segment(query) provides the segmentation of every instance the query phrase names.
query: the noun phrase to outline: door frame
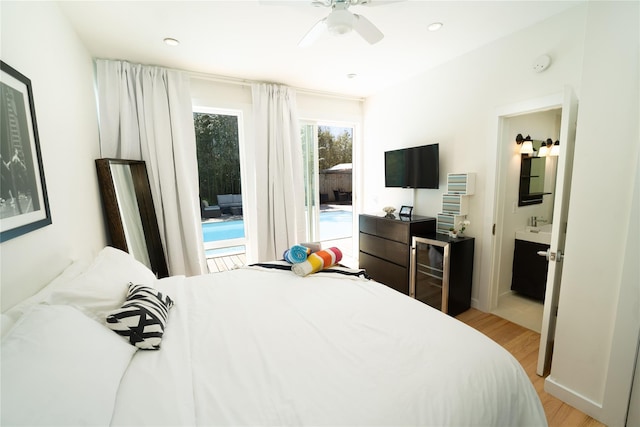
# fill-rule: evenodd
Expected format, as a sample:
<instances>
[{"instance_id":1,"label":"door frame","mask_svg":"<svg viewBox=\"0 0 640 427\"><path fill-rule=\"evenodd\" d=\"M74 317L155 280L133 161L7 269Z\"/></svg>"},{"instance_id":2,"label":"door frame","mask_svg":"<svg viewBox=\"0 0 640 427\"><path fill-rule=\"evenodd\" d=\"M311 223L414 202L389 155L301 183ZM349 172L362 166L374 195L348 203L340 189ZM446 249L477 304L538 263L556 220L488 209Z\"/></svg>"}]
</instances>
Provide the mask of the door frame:
<instances>
[{"instance_id":1,"label":"door frame","mask_svg":"<svg viewBox=\"0 0 640 427\"><path fill-rule=\"evenodd\" d=\"M314 181L313 185L314 189L312 206L308 206L309 210L305 213L306 231L306 237L310 242L319 239L319 220L320 208L319 185L319 180L318 161L319 157L318 150L318 134L317 130L319 125L317 121L306 119L299 119L299 125L301 129L304 126L310 126L313 130L312 134L313 142L313 153L310 153L313 158L314 166L314 175L310 178ZM304 184L305 188L305 203L309 202L307 186L308 182L305 178ZM306 171L306 166L302 169Z\"/></svg>"},{"instance_id":2,"label":"door frame","mask_svg":"<svg viewBox=\"0 0 640 427\"><path fill-rule=\"evenodd\" d=\"M494 168L487 167L487 182L493 182L494 186L487 186L487 191L485 203L489 208L484 222L491 225L485 228L484 237L486 244L480 265L490 265L487 280L487 285L480 293L478 303L481 310L492 312L497 306L499 294L497 278L499 274L500 259L502 248L501 242L503 235L503 231L500 225L503 221L505 204L504 189L506 185L506 165L501 154L503 147L502 142L513 140L514 135L506 135L505 120L517 116L561 108L563 107L564 92L559 92L551 95L508 105L497 109L495 115L496 121L495 132L490 140L492 146L488 151L487 165L495 165Z\"/></svg>"},{"instance_id":3,"label":"door frame","mask_svg":"<svg viewBox=\"0 0 640 427\"><path fill-rule=\"evenodd\" d=\"M489 311L494 310L498 304L499 292L497 279L499 274L501 261L503 229L501 225L504 219L505 203L504 188L506 184L506 168L501 151L505 145L501 142L513 140L513 135L506 135L505 120L512 117L555 109L562 108L561 134L563 127L571 128L571 124L563 123L567 120L571 120L570 113L576 114L577 110L574 106L567 104L571 101L567 98L576 99L572 89L567 87L563 92L557 94L504 107L498 110L495 143L493 154L497 160L495 170L492 171L494 175L494 184L492 197L493 203L487 204L492 207L491 217L493 221L489 231L489 240L491 244L490 279L488 289L488 301ZM543 321L537 371L538 376L546 373L542 367L550 365L550 357L547 350L542 351L543 341L548 341L549 337L547 328L554 328L550 324L549 317L553 307L558 302L549 297L552 291L555 296L559 291L559 278L557 278L558 286L547 289L544 305ZM560 232L561 224L556 222L558 203L563 204L562 200L555 200L554 207L552 238L552 244ZM556 181L556 187L563 181L563 190L570 191L570 178ZM569 111L564 111L567 106Z\"/></svg>"}]
</instances>

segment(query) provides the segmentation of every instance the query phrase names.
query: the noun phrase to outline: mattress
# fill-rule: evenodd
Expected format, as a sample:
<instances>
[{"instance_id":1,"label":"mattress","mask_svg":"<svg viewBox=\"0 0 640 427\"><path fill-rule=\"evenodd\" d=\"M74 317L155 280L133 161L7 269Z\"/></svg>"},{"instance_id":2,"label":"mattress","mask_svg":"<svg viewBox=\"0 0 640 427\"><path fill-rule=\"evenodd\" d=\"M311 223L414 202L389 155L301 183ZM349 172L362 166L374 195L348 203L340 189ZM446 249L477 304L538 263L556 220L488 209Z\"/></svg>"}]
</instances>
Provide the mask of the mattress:
<instances>
[{"instance_id":1,"label":"mattress","mask_svg":"<svg viewBox=\"0 0 640 427\"><path fill-rule=\"evenodd\" d=\"M449 316L376 282L323 274L302 278L285 271L246 268L228 272L192 278L172 278L159 281L155 286L173 297L174 302L160 352L137 352L121 383L111 425L379 425L383 426L420 425L545 425L546 421L537 395L521 366L509 353L485 336Z\"/></svg>"},{"instance_id":2,"label":"mattress","mask_svg":"<svg viewBox=\"0 0 640 427\"><path fill-rule=\"evenodd\" d=\"M86 271L63 275L42 292L2 315L2 425L225 426L305 425L322 426L504 426L547 425L538 396L522 367L508 352L482 334L451 317L379 283L341 271L322 271L302 278L290 271L252 266L226 272L186 278L178 276L156 280L151 271L128 255L107 247ZM149 287L174 303L168 311L159 350L141 350L109 328L105 319L128 298L129 282Z\"/></svg>"}]
</instances>

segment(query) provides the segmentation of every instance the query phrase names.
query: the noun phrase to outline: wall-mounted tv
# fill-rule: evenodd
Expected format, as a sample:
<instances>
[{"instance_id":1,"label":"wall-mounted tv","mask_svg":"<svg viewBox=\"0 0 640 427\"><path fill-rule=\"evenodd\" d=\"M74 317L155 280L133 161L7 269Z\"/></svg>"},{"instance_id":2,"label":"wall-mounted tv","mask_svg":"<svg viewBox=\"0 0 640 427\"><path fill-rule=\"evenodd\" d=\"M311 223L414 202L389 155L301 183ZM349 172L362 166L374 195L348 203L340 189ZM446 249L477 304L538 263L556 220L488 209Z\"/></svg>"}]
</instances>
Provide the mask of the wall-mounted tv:
<instances>
[{"instance_id":1,"label":"wall-mounted tv","mask_svg":"<svg viewBox=\"0 0 640 427\"><path fill-rule=\"evenodd\" d=\"M395 150L385 152L385 186L388 187L439 189L439 144L432 144L427 145Z\"/></svg>"}]
</instances>

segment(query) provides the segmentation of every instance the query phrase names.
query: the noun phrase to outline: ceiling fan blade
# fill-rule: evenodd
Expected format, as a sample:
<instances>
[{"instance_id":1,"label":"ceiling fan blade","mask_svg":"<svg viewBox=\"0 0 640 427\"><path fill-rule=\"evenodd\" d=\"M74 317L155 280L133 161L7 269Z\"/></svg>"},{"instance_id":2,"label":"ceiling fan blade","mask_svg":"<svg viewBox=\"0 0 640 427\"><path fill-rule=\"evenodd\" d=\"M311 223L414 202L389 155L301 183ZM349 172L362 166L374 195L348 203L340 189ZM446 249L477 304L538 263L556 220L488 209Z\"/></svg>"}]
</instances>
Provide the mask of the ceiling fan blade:
<instances>
[{"instance_id":1,"label":"ceiling fan blade","mask_svg":"<svg viewBox=\"0 0 640 427\"><path fill-rule=\"evenodd\" d=\"M351 0L351 6L362 6L373 7L407 1L408 0Z\"/></svg>"},{"instance_id":2,"label":"ceiling fan blade","mask_svg":"<svg viewBox=\"0 0 640 427\"><path fill-rule=\"evenodd\" d=\"M355 14L353 14L355 19L353 21L353 29L370 44L374 44L378 42L384 38L384 35L373 23L363 16Z\"/></svg>"},{"instance_id":3,"label":"ceiling fan blade","mask_svg":"<svg viewBox=\"0 0 640 427\"><path fill-rule=\"evenodd\" d=\"M331 0L314 0L310 3L312 3L312 6L319 7L330 7L332 4Z\"/></svg>"},{"instance_id":4,"label":"ceiling fan blade","mask_svg":"<svg viewBox=\"0 0 640 427\"><path fill-rule=\"evenodd\" d=\"M299 42L298 45L300 47L307 47L313 44L327 29L326 18L324 18L316 23L306 34Z\"/></svg>"}]
</instances>

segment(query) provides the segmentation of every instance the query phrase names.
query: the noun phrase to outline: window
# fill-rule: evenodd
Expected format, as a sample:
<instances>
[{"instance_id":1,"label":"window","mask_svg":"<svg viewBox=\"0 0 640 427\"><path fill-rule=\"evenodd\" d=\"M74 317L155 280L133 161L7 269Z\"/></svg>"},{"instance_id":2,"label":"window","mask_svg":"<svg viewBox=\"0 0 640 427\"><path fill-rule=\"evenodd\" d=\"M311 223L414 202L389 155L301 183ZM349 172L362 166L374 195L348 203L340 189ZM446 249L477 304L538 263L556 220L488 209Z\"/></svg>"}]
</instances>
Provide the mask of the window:
<instances>
[{"instance_id":1,"label":"window","mask_svg":"<svg viewBox=\"0 0 640 427\"><path fill-rule=\"evenodd\" d=\"M236 263L243 264L246 243L242 194L239 129L241 118L240 113L208 109L200 109L194 113L194 124L196 139L203 238L210 271L219 271L210 260L221 257L241 256Z\"/></svg>"}]
</instances>

